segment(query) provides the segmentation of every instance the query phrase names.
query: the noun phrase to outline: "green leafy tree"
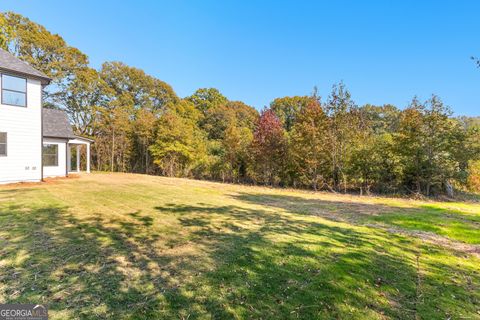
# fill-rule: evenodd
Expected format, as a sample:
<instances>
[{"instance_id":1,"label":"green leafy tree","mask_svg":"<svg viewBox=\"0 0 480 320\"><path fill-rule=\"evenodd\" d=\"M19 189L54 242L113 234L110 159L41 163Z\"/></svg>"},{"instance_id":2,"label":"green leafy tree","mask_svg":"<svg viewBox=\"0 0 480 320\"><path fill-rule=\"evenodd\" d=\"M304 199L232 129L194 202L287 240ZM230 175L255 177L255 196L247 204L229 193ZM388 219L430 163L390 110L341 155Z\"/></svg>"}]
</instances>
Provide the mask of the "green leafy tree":
<instances>
[{"instance_id":1,"label":"green leafy tree","mask_svg":"<svg viewBox=\"0 0 480 320\"><path fill-rule=\"evenodd\" d=\"M259 112L254 108L240 101L229 101L227 104L228 108L234 113L235 123L238 127L251 129L249 130L253 131L254 130L259 118Z\"/></svg>"},{"instance_id":2,"label":"green leafy tree","mask_svg":"<svg viewBox=\"0 0 480 320\"><path fill-rule=\"evenodd\" d=\"M463 159L463 163L467 163L466 185L469 190L476 192L480 192L480 117L464 117L461 119L461 123L466 130L466 142L465 147L460 151L464 151L460 154L466 155Z\"/></svg>"},{"instance_id":3,"label":"green leafy tree","mask_svg":"<svg viewBox=\"0 0 480 320\"><path fill-rule=\"evenodd\" d=\"M101 77L114 92L117 99L125 98L132 103L134 110L142 109L146 109L160 114L166 110L167 105L178 102L179 99L169 84L146 74L143 70L126 65L120 62L107 62L102 65L100 73Z\"/></svg>"},{"instance_id":4,"label":"green leafy tree","mask_svg":"<svg viewBox=\"0 0 480 320\"><path fill-rule=\"evenodd\" d=\"M238 182L247 178L247 174L249 162L249 153L248 155L249 147L253 140L253 133L251 129L247 127L240 127L232 123L226 128L225 136L222 142L224 151L224 162L227 167L229 181Z\"/></svg>"},{"instance_id":5,"label":"green leafy tree","mask_svg":"<svg viewBox=\"0 0 480 320\"><path fill-rule=\"evenodd\" d=\"M475 192L480 192L480 161L474 161L472 160L469 164L469 174L467 178L467 188L472 191Z\"/></svg>"},{"instance_id":6,"label":"green leafy tree","mask_svg":"<svg viewBox=\"0 0 480 320\"><path fill-rule=\"evenodd\" d=\"M380 193L393 192L398 191L400 174L399 169L399 160L394 149L394 139L392 133L373 134L369 129L365 129L366 131L359 135L359 138L351 149L351 155L349 158L348 170L351 181L354 184L360 189L360 193L366 192L368 194L373 190Z\"/></svg>"},{"instance_id":7,"label":"green leafy tree","mask_svg":"<svg viewBox=\"0 0 480 320\"><path fill-rule=\"evenodd\" d=\"M158 127L154 144L150 146L150 150L154 158L154 162L160 169L163 175L169 176L186 177L191 176L197 167L202 165L206 158L207 154L206 145L203 133L197 126L195 117L182 117L182 112L185 112L187 107L183 105L183 110L178 111L172 110L167 111L158 121ZM191 112L192 116L195 113Z\"/></svg>"},{"instance_id":8,"label":"green leafy tree","mask_svg":"<svg viewBox=\"0 0 480 320\"><path fill-rule=\"evenodd\" d=\"M12 44L14 37L15 37L13 28L12 27L8 22L7 18L5 13L1 13L0 16L0 48L9 51L9 45Z\"/></svg>"},{"instance_id":9,"label":"green leafy tree","mask_svg":"<svg viewBox=\"0 0 480 320\"><path fill-rule=\"evenodd\" d=\"M114 93L107 85L95 69L87 68L81 68L73 73L72 77L68 82L60 84L60 89L55 99L55 104L66 110L73 125L74 130L77 134L91 137L95 134L94 129L100 110L106 106L112 98Z\"/></svg>"},{"instance_id":10,"label":"green leafy tree","mask_svg":"<svg viewBox=\"0 0 480 320\"><path fill-rule=\"evenodd\" d=\"M149 148L154 142L157 117L151 110L141 108L135 112L135 117L132 121L132 126L136 129L132 131L131 138L133 142L133 152L136 156L131 159L132 171L150 174L155 172L152 159Z\"/></svg>"},{"instance_id":11,"label":"green leafy tree","mask_svg":"<svg viewBox=\"0 0 480 320\"><path fill-rule=\"evenodd\" d=\"M370 105L372 104L367 104L359 108L359 112L364 122L366 122L367 126L372 129L375 134L391 133L395 132L398 128L400 110L396 107L388 104L380 106Z\"/></svg>"},{"instance_id":12,"label":"green leafy tree","mask_svg":"<svg viewBox=\"0 0 480 320\"><path fill-rule=\"evenodd\" d=\"M459 122L450 118L451 112L449 108L443 104L438 97L434 96L423 104L416 99L413 100L410 106L401 113L399 129L396 135L396 149L401 159L404 185L408 190L429 195L433 192L439 192L454 179L458 179L462 176L461 158L463 149L465 145L465 132Z\"/></svg>"},{"instance_id":13,"label":"green leafy tree","mask_svg":"<svg viewBox=\"0 0 480 320\"><path fill-rule=\"evenodd\" d=\"M41 71L52 79L53 85L48 86L44 93L44 100L47 105L53 105L56 94L59 94L58 88L68 82L69 82L75 71L84 68L88 66L88 57L76 48L69 46L60 35L53 34L40 25L21 15L12 12L0 13L2 26L0 29L1 35L2 47L29 64L36 69Z\"/></svg>"},{"instance_id":14,"label":"green leafy tree","mask_svg":"<svg viewBox=\"0 0 480 320\"><path fill-rule=\"evenodd\" d=\"M348 173L350 177L350 181L360 189L360 193L364 192L369 193L373 190L380 193L391 192L397 192L399 185L399 169L398 158L395 153L393 147L394 138L393 134L398 129L399 117L400 111L394 106L390 105L376 106L368 104L359 108L355 114L357 126L357 132L353 137L353 141L349 152Z\"/></svg>"},{"instance_id":15,"label":"green leafy tree","mask_svg":"<svg viewBox=\"0 0 480 320\"><path fill-rule=\"evenodd\" d=\"M324 107L325 112L329 118L329 125L326 134L326 143L330 167L330 176L334 190L340 190L343 183L343 190L346 191L347 187L347 176L348 170L347 165L351 154L351 150L358 126L358 118L356 114L357 107L351 98L350 92L346 89L345 84L341 83L333 86L332 91Z\"/></svg>"},{"instance_id":16,"label":"green leafy tree","mask_svg":"<svg viewBox=\"0 0 480 320\"><path fill-rule=\"evenodd\" d=\"M198 89L194 94L185 99L192 102L197 109L201 112L202 116L199 122L200 127L207 133L209 139L222 139L226 128L229 124L229 122L234 121L234 113L227 107L228 99L220 93L217 89L211 88Z\"/></svg>"},{"instance_id":17,"label":"green leafy tree","mask_svg":"<svg viewBox=\"0 0 480 320\"><path fill-rule=\"evenodd\" d=\"M108 62L103 64L100 73L100 77L103 82L113 94L111 100L115 102L115 106L122 109L128 116L130 120L130 125L137 129L128 132L129 144L130 148L127 161L128 165L128 170L135 172L147 173L153 171L153 159L150 153L149 148L155 138L155 134L153 125L157 119L163 114L167 112L169 107L176 104L180 101L171 86L160 80L148 75L142 70L128 66L120 62Z\"/></svg>"},{"instance_id":18,"label":"green leafy tree","mask_svg":"<svg viewBox=\"0 0 480 320\"><path fill-rule=\"evenodd\" d=\"M195 107L204 114L209 110L216 107L221 105L225 105L228 101L228 99L220 93L217 89L213 88L200 88L195 93L188 97L186 99L194 104Z\"/></svg>"},{"instance_id":19,"label":"green leafy tree","mask_svg":"<svg viewBox=\"0 0 480 320\"><path fill-rule=\"evenodd\" d=\"M258 118L258 112L253 108L239 101L230 101L216 89L211 88L209 89L199 89L192 96L185 98L194 104L195 108L200 111L199 127L204 131L208 139L208 175L210 178L231 181L246 178L246 161L244 155L244 150L237 149L238 144L244 147L246 142L250 139L253 130ZM237 132L242 132L243 137L238 136ZM239 159L233 159L234 155Z\"/></svg>"},{"instance_id":20,"label":"green leafy tree","mask_svg":"<svg viewBox=\"0 0 480 320\"><path fill-rule=\"evenodd\" d=\"M270 108L280 120L283 126L287 132L290 132L295 122L297 115L301 109L305 107L311 103L311 100L316 98L305 96L294 96L292 97L285 97L276 99L270 104Z\"/></svg>"},{"instance_id":21,"label":"green leafy tree","mask_svg":"<svg viewBox=\"0 0 480 320\"><path fill-rule=\"evenodd\" d=\"M97 164L97 168L101 170L120 171L125 172L130 171L129 163L131 158L131 141L130 136L132 129L130 118L129 106L120 105L119 100L113 100L105 107L100 109L94 129L95 134L94 152L94 159Z\"/></svg>"},{"instance_id":22,"label":"green leafy tree","mask_svg":"<svg viewBox=\"0 0 480 320\"><path fill-rule=\"evenodd\" d=\"M326 150L326 133L328 129L328 119L318 100L310 99L309 104L301 108L296 116L296 120L291 131L291 158L294 163L295 172L298 173L302 184L311 186L315 191L325 184L327 175L326 168L328 168L328 158Z\"/></svg>"}]
</instances>

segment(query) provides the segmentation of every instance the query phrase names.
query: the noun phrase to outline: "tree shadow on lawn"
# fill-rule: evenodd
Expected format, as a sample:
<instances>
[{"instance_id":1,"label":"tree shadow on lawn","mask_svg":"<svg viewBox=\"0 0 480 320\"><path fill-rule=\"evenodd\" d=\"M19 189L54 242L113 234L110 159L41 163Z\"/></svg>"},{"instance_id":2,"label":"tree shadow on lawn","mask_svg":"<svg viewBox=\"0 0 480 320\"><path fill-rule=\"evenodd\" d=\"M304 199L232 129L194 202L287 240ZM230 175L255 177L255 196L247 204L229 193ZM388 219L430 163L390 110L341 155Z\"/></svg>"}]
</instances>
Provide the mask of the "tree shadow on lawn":
<instances>
[{"instance_id":1,"label":"tree shadow on lawn","mask_svg":"<svg viewBox=\"0 0 480 320\"><path fill-rule=\"evenodd\" d=\"M439 208L432 205L422 205L416 208L410 207L398 207L380 204L371 204L359 202L347 202L313 199L307 199L295 196L241 193L232 197L249 203L287 210L296 214L319 216L334 221L340 221L362 225L381 224L401 228L407 230L428 232L447 237L452 240L461 241L472 245L480 244L480 212L475 214L458 210Z\"/></svg>"},{"instance_id":2,"label":"tree shadow on lawn","mask_svg":"<svg viewBox=\"0 0 480 320\"><path fill-rule=\"evenodd\" d=\"M122 220L106 220L101 216L78 219L66 207L51 205L27 208L21 205L10 205L0 207L0 302L17 303L46 303L50 310L57 313L57 319L74 318L86 318L90 319L107 318L132 319L186 318L190 315L203 310L201 305L193 306L191 297L186 297L182 290L182 283L189 275L202 267L189 252L161 250L155 250L159 234L149 233L148 226L151 220L138 217L138 222L129 222ZM204 302L206 310L215 306L215 301L207 298ZM225 318L229 318L231 314L219 308L215 313ZM140 213L134 212L128 216L136 217Z\"/></svg>"},{"instance_id":3,"label":"tree shadow on lawn","mask_svg":"<svg viewBox=\"0 0 480 320\"><path fill-rule=\"evenodd\" d=\"M337 225L293 218L287 215L270 211L247 209L235 206L181 205L170 204L163 207L156 207L160 211L179 215L178 219L187 228L192 228L193 241L204 245L217 263L215 270L206 273L207 283L220 291L228 308L245 318L362 318L422 318L447 317L453 314L476 315L480 295L476 294L480 280L477 269L467 271L452 263L442 263L443 258L451 254L441 249L423 245L417 241L401 235L391 234L373 229L366 231L341 223ZM461 285L462 281L448 281L448 274L467 276L476 285L466 288ZM430 262L428 255L436 255L438 259ZM453 300L450 294L458 297Z\"/></svg>"},{"instance_id":4,"label":"tree shadow on lawn","mask_svg":"<svg viewBox=\"0 0 480 320\"><path fill-rule=\"evenodd\" d=\"M0 204L0 302L46 303L56 314L56 318L80 318L91 319L106 318L135 319L210 318L217 319L246 318L278 319L299 318L412 318L452 314L458 307L469 315L478 301L478 294L467 300L462 286L446 282L434 274L420 275L414 259L432 249L417 248L412 241L400 235L371 234L347 225L300 219L271 211L248 209L239 206L185 205L171 204L157 207L158 215L175 215L179 223L177 235L167 236L155 228L158 218L146 215L140 211L124 214L83 216L60 204L39 202L35 207L6 202ZM436 301L437 296L419 295L418 276L433 287L457 293L456 307L449 297ZM446 273L464 275L462 268L440 263L438 267ZM478 274L470 277L474 284L479 282ZM21 191L16 191L15 198L22 199Z\"/></svg>"}]
</instances>

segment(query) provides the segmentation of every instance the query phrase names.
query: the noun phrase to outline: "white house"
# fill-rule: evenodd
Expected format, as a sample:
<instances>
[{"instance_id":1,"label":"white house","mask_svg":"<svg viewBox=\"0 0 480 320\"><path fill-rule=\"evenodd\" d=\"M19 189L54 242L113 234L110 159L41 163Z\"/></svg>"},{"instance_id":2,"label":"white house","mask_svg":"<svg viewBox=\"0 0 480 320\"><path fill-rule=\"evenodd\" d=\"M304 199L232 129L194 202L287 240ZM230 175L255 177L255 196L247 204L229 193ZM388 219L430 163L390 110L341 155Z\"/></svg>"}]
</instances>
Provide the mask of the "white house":
<instances>
[{"instance_id":1,"label":"white house","mask_svg":"<svg viewBox=\"0 0 480 320\"><path fill-rule=\"evenodd\" d=\"M62 111L42 108L42 88L50 83L50 79L46 76L4 50L0 49L0 157L0 183L27 182L41 181L45 177L53 177L66 176L75 169L77 173L80 169L80 152L83 145L86 149L86 171L90 172L90 145L92 140L74 135L66 113ZM73 152L77 156L72 158Z\"/></svg>"}]
</instances>

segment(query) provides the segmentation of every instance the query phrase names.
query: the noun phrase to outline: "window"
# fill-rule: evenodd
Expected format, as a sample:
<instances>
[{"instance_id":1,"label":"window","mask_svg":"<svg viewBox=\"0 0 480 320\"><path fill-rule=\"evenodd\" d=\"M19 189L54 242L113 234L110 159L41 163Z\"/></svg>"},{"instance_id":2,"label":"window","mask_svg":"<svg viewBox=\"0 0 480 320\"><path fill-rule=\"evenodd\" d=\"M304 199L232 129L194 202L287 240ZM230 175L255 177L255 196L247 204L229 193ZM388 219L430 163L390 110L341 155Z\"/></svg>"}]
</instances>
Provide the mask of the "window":
<instances>
[{"instance_id":1,"label":"window","mask_svg":"<svg viewBox=\"0 0 480 320\"><path fill-rule=\"evenodd\" d=\"M17 106L26 107L26 89L27 91L26 79L3 74L2 77L2 104Z\"/></svg>"},{"instance_id":2,"label":"window","mask_svg":"<svg viewBox=\"0 0 480 320\"><path fill-rule=\"evenodd\" d=\"M0 132L0 156L7 156L7 133L5 132Z\"/></svg>"},{"instance_id":3,"label":"window","mask_svg":"<svg viewBox=\"0 0 480 320\"><path fill-rule=\"evenodd\" d=\"M44 144L43 147L43 166L47 167L51 167L58 166L58 145L56 144Z\"/></svg>"}]
</instances>

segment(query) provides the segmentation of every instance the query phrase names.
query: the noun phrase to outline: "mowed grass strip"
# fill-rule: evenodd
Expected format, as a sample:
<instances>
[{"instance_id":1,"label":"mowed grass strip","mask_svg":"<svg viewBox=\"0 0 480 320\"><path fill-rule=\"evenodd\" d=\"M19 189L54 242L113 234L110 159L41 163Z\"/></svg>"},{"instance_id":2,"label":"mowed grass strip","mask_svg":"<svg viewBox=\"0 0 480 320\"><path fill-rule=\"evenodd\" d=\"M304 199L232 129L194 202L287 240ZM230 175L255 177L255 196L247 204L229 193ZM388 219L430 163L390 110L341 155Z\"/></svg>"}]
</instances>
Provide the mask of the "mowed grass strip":
<instances>
[{"instance_id":1,"label":"mowed grass strip","mask_svg":"<svg viewBox=\"0 0 480 320\"><path fill-rule=\"evenodd\" d=\"M445 319L480 319L480 205L471 203L444 203L282 190L128 174L92 174L35 185L0 186L0 303L43 303L48 305L51 319L91 319L106 318L129 319Z\"/></svg>"}]
</instances>

